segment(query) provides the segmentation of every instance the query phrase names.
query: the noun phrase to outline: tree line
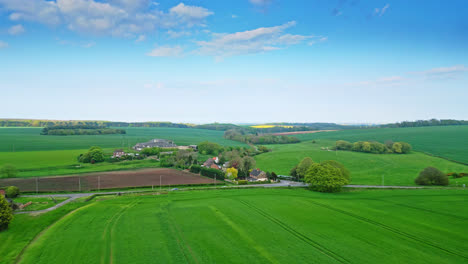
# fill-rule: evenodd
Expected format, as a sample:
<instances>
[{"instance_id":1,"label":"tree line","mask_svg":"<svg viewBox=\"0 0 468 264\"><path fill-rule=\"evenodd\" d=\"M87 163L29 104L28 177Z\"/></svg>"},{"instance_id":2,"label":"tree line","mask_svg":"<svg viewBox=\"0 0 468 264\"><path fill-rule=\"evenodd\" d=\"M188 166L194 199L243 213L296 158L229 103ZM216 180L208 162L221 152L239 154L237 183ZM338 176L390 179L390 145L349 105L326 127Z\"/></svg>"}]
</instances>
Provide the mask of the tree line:
<instances>
[{"instance_id":1,"label":"tree line","mask_svg":"<svg viewBox=\"0 0 468 264\"><path fill-rule=\"evenodd\" d=\"M122 129L116 129L110 128L103 126L87 124L80 124L78 125L57 125L44 127L41 132L41 135L58 135L62 136L71 135L94 135L115 134L126 134L126 131Z\"/></svg>"},{"instance_id":2,"label":"tree line","mask_svg":"<svg viewBox=\"0 0 468 264\"><path fill-rule=\"evenodd\" d=\"M382 125L380 127L396 128L407 127L417 127L436 126L447 126L464 125L468 125L468 121L466 120L441 119L440 120L436 119L432 119L428 120L406 121L401 122L393 123Z\"/></svg>"},{"instance_id":3,"label":"tree line","mask_svg":"<svg viewBox=\"0 0 468 264\"><path fill-rule=\"evenodd\" d=\"M249 144L285 144L298 143L301 141L295 137L290 137L282 135L282 136L269 135L254 133L256 134L251 134L247 131L242 129L231 129L224 132L224 138Z\"/></svg>"},{"instance_id":4,"label":"tree line","mask_svg":"<svg viewBox=\"0 0 468 264\"><path fill-rule=\"evenodd\" d=\"M62 126L73 126L77 125L92 126L115 127L166 127L187 128L194 127L188 124L183 124L168 122L124 122L102 121L73 121L51 120L39 120L5 119L0 119L0 127L39 127Z\"/></svg>"},{"instance_id":5,"label":"tree line","mask_svg":"<svg viewBox=\"0 0 468 264\"><path fill-rule=\"evenodd\" d=\"M392 153L399 154L406 154L412 151L412 147L409 143L403 142L394 142L390 140L384 144L374 141L360 141L352 143L347 141L342 140L338 140L335 147L332 148L335 150L340 150L360 152L379 154L388 154Z\"/></svg>"}]
</instances>

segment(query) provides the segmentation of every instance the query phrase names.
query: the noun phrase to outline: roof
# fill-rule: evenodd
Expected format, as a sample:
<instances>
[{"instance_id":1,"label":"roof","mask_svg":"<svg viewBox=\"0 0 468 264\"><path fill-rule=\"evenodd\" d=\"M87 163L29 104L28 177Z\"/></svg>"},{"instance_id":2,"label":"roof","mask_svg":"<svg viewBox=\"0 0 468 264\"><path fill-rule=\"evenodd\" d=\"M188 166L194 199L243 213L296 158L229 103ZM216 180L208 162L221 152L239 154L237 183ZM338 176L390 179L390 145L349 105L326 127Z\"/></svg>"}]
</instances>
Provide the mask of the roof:
<instances>
[{"instance_id":1,"label":"roof","mask_svg":"<svg viewBox=\"0 0 468 264\"><path fill-rule=\"evenodd\" d=\"M143 148L147 147L151 147L170 148L174 148L178 146L172 142L174 141L163 139L153 139L148 142L142 143L137 143L134 148L138 148L139 147Z\"/></svg>"},{"instance_id":2,"label":"roof","mask_svg":"<svg viewBox=\"0 0 468 264\"><path fill-rule=\"evenodd\" d=\"M210 158L202 164L205 166L212 166L210 165L215 164L215 162L212 158Z\"/></svg>"},{"instance_id":3,"label":"roof","mask_svg":"<svg viewBox=\"0 0 468 264\"><path fill-rule=\"evenodd\" d=\"M255 176L256 177L260 175L263 171L262 171L258 169L255 169L251 171L250 174L251 176Z\"/></svg>"}]
</instances>

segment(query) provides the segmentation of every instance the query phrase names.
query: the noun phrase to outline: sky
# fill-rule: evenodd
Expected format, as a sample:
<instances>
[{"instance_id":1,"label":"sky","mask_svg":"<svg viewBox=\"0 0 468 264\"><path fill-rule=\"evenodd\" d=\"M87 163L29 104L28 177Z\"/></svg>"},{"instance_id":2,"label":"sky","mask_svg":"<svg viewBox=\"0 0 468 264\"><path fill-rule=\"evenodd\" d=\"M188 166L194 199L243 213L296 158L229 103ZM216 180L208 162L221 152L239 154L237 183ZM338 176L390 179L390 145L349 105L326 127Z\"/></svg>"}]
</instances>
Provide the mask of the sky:
<instances>
[{"instance_id":1,"label":"sky","mask_svg":"<svg viewBox=\"0 0 468 264\"><path fill-rule=\"evenodd\" d=\"M68 120L157 121L195 123L226 122L237 123L295 122L381 123L432 118L468 119L468 6L465 0L438 1L356 0L189 0L183 1L121 0L0 0L0 118L22 118Z\"/></svg>"}]
</instances>

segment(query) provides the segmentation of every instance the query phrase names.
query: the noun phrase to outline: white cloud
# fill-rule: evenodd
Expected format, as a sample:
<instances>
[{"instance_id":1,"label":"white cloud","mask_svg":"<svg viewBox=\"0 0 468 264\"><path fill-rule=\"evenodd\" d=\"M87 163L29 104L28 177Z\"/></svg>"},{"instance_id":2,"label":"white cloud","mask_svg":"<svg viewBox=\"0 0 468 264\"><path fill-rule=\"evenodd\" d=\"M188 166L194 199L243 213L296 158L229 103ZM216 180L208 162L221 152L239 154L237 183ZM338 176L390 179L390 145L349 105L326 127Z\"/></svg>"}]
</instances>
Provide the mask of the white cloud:
<instances>
[{"instance_id":1,"label":"white cloud","mask_svg":"<svg viewBox=\"0 0 468 264\"><path fill-rule=\"evenodd\" d=\"M234 14L230 16L233 18L237 18L238 16Z\"/></svg>"},{"instance_id":2,"label":"white cloud","mask_svg":"<svg viewBox=\"0 0 468 264\"><path fill-rule=\"evenodd\" d=\"M166 32L170 38L178 38L186 36L190 36L192 33L188 31L177 31L169 30Z\"/></svg>"},{"instance_id":3,"label":"white cloud","mask_svg":"<svg viewBox=\"0 0 468 264\"><path fill-rule=\"evenodd\" d=\"M137 43L142 42L146 40L146 35L139 35L137 39L134 41Z\"/></svg>"},{"instance_id":4,"label":"white cloud","mask_svg":"<svg viewBox=\"0 0 468 264\"><path fill-rule=\"evenodd\" d=\"M269 27L263 27L252 30L227 34L212 33L212 40L208 41L198 41L199 48L198 53L204 55L208 55L218 57L224 57L236 55L255 53L270 51L279 49L291 45L298 44L307 39L315 38L315 36L296 35L288 34L282 34L285 30L296 25L296 21L292 21L279 26Z\"/></svg>"},{"instance_id":5,"label":"white cloud","mask_svg":"<svg viewBox=\"0 0 468 264\"><path fill-rule=\"evenodd\" d=\"M391 5L387 4L384 7L380 8L375 8L374 11L373 15L376 16L382 16L384 15L386 11L390 6Z\"/></svg>"},{"instance_id":6,"label":"white cloud","mask_svg":"<svg viewBox=\"0 0 468 264\"><path fill-rule=\"evenodd\" d=\"M159 46L161 47L157 47L147 54L148 56L157 57L176 57L181 56L183 52L183 48L179 46L169 47L171 46Z\"/></svg>"},{"instance_id":7,"label":"white cloud","mask_svg":"<svg viewBox=\"0 0 468 264\"><path fill-rule=\"evenodd\" d=\"M426 78L435 79L447 79L454 78L466 72L468 72L468 68L463 65L454 65L456 66L445 67L433 68L425 71L415 72L410 72L413 74L422 75L426 77Z\"/></svg>"},{"instance_id":8,"label":"white cloud","mask_svg":"<svg viewBox=\"0 0 468 264\"><path fill-rule=\"evenodd\" d=\"M249 2L255 5L267 5L271 3L271 0L249 0Z\"/></svg>"},{"instance_id":9,"label":"white cloud","mask_svg":"<svg viewBox=\"0 0 468 264\"><path fill-rule=\"evenodd\" d=\"M8 43L1 41L0 42L0 49L5 48L7 48L9 46Z\"/></svg>"},{"instance_id":10,"label":"white cloud","mask_svg":"<svg viewBox=\"0 0 468 264\"><path fill-rule=\"evenodd\" d=\"M24 33L25 31L24 27L20 24L13 26L8 29L8 33L11 35L18 35Z\"/></svg>"},{"instance_id":11,"label":"white cloud","mask_svg":"<svg viewBox=\"0 0 468 264\"><path fill-rule=\"evenodd\" d=\"M209 16L214 14L214 13L205 8L196 6L191 6L185 5L181 2L180 4L170 9L170 13L178 18L178 20L182 21L188 25L189 26L193 26L193 25L202 23L205 18Z\"/></svg>"},{"instance_id":12,"label":"white cloud","mask_svg":"<svg viewBox=\"0 0 468 264\"><path fill-rule=\"evenodd\" d=\"M9 19L13 21L30 21L50 25L65 25L69 30L86 33L124 37L133 37L159 29L163 29L183 27L192 27L196 25L203 25L205 18L214 13L202 7L185 5L181 3L165 12L157 9L157 4L150 0L109 0L105 1L91 0L58 0L54 1L40 0L0 0L0 8L9 12Z\"/></svg>"}]
</instances>

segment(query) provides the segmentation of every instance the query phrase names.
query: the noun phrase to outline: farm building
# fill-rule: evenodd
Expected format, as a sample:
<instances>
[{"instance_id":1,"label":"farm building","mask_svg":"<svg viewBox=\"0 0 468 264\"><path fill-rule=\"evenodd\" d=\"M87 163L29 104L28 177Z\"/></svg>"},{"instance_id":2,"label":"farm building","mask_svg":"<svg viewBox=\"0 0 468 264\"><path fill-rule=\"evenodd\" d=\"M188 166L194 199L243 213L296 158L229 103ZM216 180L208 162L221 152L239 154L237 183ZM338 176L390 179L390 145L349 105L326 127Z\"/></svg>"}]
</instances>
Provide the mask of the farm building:
<instances>
[{"instance_id":1,"label":"farm building","mask_svg":"<svg viewBox=\"0 0 468 264\"><path fill-rule=\"evenodd\" d=\"M112 158L119 158L125 155L125 153L122 149L118 149L114 151L113 154Z\"/></svg>"},{"instance_id":2,"label":"farm building","mask_svg":"<svg viewBox=\"0 0 468 264\"><path fill-rule=\"evenodd\" d=\"M132 148L138 151L140 151L145 148L151 148L155 147L160 148L177 148L177 146L173 141L164 139L152 139L151 141L143 143L138 143Z\"/></svg>"},{"instance_id":3,"label":"farm building","mask_svg":"<svg viewBox=\"0 0 468 264\"><path fill-rule=\"evenodd\" d=\"M268 179L265 172L260 170L261 169L255 169L251 171L249 175L249 181L267 181Z\"/></svg>"}]
</instances>

